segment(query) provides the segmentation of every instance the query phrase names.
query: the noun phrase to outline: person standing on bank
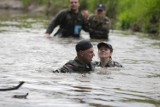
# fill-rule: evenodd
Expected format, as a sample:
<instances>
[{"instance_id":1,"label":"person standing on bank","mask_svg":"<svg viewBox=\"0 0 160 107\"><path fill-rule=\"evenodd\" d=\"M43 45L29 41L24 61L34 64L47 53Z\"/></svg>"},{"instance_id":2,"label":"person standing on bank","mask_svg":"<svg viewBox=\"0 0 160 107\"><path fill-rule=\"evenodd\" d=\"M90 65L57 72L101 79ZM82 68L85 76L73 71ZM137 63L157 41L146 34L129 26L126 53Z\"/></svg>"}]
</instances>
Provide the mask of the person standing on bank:
<instances>
[{"instance_id":1,"label":"person standing on bank","mask_svg":"<svg viewBox=\"0 0 160 107\"><path fill-rule=\"evenodd\" d=\"M100 61L96 61L95 64L95 66L102 67L124 67L119 63L117 62L112 60L112 56L113 50L112 46L109 44L104 42L100 42L100 44L99 42L97 46L98 50L98 56L100 59Z\"/></svg>"},{"instance_id":2,"label":"person standing on bank","mask_svg":"<svg viewBox=\"0 0 160 107\"><path fill-rule=\"evenodd\" d=\"M88 22L89 26L89 30L90 38L93 39L108 39L108 37L110 26L110 21L108 17L106 17L106 13L105 9L106 10L104 5L102 4L98 4L96 10L95 14L91 15L89 18Z\"/></svg>"},{"instance_id":3,"label":"person standing on bank","mask_svg":"<svg viewBox=\"0 0 160 107\"><path fill-rule=\"evenodd\" d=\"M86 21L85 23L85 21L84 17L83 17L81 12L79 10L80 4L80 0L69 0L70 4L70 9L66 9L59 12L49 25L46 31L45 36L48 38L50 38L50 35L57 26L59 25L59 29L54 35L54 36L59 35L62 37L72 37L79 38L80 36L81 29L85 30L86 32L88 28Z\"/></svg>"},{"instance_id":4,"label":"person standing on bank","mask_svg":"<svg viewBox=\"0 0 160 107\"><path fill-rule=\"evenodd\" d=\"M92 59L94 55L93 45L89 42L91 41L83 40L79 42L78 42L75 47L77 54L77 55L74 60L71 60L67 62L64 66L57 70L53 71L55 73L89 73L93 71L94 71L94 67L92 61Z\"/></svg>"}]
</instances>

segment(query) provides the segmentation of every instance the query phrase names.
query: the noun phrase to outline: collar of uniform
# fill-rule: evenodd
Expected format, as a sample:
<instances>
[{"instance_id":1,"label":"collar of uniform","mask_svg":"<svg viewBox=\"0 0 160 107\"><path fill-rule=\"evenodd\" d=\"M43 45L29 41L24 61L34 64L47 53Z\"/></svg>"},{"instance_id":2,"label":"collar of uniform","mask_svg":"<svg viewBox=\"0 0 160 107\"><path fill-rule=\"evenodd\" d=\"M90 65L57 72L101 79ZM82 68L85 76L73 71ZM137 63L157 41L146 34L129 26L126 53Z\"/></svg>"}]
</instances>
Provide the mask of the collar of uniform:
<instances>
[{"instance_id":1,"label":"collar of uniform","mask_svg":"<svg viewBox=\"0 0 160 107\"><path fill-rule=\"evenodd\" d=\"M85 63L77 57L76 56L74 60L80 63L80 64L87 65L86 63Z\"/></svg>"},{"instance_id":2,"label":"collar of uniform","mask_svg":"<svg viewBox=\"0 0 160 107\"><path fill-rule=\"evenodd\" d=\"M77 12L74 12L74 11L70 9L69 12L73 14L78 14L79 13L79 9Z\"/></svg>"},{"instance_id":3,"label":"collar of uniform","mask_svg":"<svg viewBox=\"0 0 160 107\"><path fill-rule=\"evenodd\" d=\"M109 67L108 66L112 65L113 62L111 57L110 60L106 63L105 67ZM100 61L98 64L98 66L102 66Z\"/></svg>"},{"instance_id":4,"label":"collar of uniform","mask_svg":"<svg viewBox=\"0 0 160 107\"><path fill-rule=\"evenodd\" d=\"M94 68L92 64L91 63L87 64L82 61L77 57L76 56L74 60L79 63L83 65L81 66L85 66L87 69L94 70Z\"/></svg>"}]
</instances>

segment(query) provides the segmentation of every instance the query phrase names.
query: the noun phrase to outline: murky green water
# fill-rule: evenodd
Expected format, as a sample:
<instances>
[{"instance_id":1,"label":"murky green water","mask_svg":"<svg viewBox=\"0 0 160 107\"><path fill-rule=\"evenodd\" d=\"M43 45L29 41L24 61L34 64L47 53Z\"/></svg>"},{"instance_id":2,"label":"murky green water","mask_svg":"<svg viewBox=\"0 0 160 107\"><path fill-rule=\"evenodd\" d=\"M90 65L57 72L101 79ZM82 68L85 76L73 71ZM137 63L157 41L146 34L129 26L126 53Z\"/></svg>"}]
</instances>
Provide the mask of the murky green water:
<instances>
[{"instance_id":1,"label":"murky green water","mask_svg":"<svg viewBox=\"0 0 160 107\"><path fill-rule=\"evenodd\" d=\"M9 15L6 19L4 17L0 22L0 59L0 88L10 87L16 85L20 81L25 81L25 84L18 90L6 92L0 92L0 107L160 107L160 41L147 38L139 37L135 35L124 35L123 33L116 31L111 31L110 35L110 39L108 42L112 44L114 49L113 59L123 64L124 68L113 68L103 69L97 68L96 72L84 75L78 74L56 74L52 73L52 70L59 68L66 62L71 59L76 55L74 46L79 40L69 38L67 39L57 38L47 39L43 36L45 31L44 24L48 23L47 19L27 18L20 14L18 14L23 18L16 18ZM27 99L20 99L12 98L13 95L27 94L25 93L29 93ZM95 54L97 54L97 44L101 40L91 40L94 46ZM89 39L88 34L84 33L82 38ZM97 55L96 55L93 60L98 60Z\"/></svg>"}]
</instances>

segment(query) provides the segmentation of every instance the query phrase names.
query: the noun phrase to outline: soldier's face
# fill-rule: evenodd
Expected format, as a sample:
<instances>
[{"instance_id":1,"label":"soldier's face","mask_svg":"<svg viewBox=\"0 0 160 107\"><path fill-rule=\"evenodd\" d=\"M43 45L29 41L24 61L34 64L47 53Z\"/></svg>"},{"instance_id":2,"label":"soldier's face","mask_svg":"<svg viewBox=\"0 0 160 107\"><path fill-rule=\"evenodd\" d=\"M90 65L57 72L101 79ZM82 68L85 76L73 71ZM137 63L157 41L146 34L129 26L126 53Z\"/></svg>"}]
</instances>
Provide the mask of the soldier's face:
<instances>
[{"instance_id":1,"label":"soldier's face","mask_svg":"<svg viewBox=\"0 0 160 107\"><path fill-rule=\"evenodd\" d=\"M94 55L95 55L94 52L93 48L89 48L91 49L88 49L82 52L82 57L84 61L84 62L89 63L91 62Z\"/></svg>"},{"instance_id":2,"label":"soldier's face","mask_svg":"<svg viewBox=\"0 0 160 107\"><path fill-rule=\"evenodd\" d=\"M102 48L98 49L98 54L99 58L110 58L112 54L109 48L107 48L104 46L105 47L100 47Z\"/></svg>"},{"instance_id":3,"label":"soldier's face","mask_svg":"<svg viewBox=\"0 0 160 107\"><path fill-rule=\"evenodd\" d=\"M71 10L77 11L78 10L80 5L79 0L70 0L70 6Z\"/></svg>"},{"instance_id":4,"label":"soldier's face","mask_svg":"<svg viewBox=\"0 0 160 107\"><path fill-rule=\"evenodd\" d=\"M98 16L104 16L105 15L105 11L103 10L97 10L96 13Z\"/></svg>"}]
</instances>

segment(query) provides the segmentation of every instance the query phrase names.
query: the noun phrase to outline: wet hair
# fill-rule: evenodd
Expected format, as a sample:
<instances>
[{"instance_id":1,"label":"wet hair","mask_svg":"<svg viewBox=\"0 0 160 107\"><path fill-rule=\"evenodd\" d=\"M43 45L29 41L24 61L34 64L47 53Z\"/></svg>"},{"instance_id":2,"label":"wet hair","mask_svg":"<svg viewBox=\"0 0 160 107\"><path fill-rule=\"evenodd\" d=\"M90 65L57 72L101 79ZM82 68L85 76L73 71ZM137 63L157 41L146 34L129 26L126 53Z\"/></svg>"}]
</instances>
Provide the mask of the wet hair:
<instances>
[{"instance_id":1,"label":"wet hair","mask_svg":"<svg viewBox=\"0 0 160 107\"><path fill-rule=\"evenodd\" d=\"M93 47L93 46L90 41L86 40L81 40L83 41L78 42L75 47L77 52L82 51L84 51Z\"/></svg>"}]
</instances>

